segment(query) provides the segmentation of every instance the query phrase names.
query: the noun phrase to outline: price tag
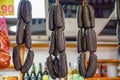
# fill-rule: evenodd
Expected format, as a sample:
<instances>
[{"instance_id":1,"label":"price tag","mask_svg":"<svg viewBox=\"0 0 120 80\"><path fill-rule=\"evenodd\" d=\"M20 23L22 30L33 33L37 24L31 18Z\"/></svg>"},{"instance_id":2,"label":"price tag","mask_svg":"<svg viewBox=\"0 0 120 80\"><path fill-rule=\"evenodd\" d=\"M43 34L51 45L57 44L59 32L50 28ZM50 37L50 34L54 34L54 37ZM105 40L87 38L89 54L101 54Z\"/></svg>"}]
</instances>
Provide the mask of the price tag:
<instances>
[{"instance_id":1,"label":"price tag","mask_svg":"<svg viewBox=\"0 0 120 80\"><path fill-rule=\"evenodd\" d=\"M7 16L14 15L14 0L0 0L0 16Z\"/></svg>"}]
</instances>

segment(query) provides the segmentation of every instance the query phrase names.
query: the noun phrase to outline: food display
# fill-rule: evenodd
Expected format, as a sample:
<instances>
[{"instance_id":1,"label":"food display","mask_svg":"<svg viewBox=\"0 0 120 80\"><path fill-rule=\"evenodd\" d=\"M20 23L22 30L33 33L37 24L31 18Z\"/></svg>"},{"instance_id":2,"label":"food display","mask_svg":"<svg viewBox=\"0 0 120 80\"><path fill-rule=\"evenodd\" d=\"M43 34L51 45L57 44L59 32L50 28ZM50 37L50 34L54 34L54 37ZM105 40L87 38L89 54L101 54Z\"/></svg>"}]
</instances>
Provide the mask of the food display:
<instances>
[{"instance_id":1,"label":"food display","mask_svg":"<svg viewBox=\"0 0 120 80\"><path fill-rule=\"evenodd\" d=\"M13 62L16 70L19 70L23 73L27 72L30 68L33 62L34 56L34 52L31 50L32 46L31 31L31 23L30 23L32 19L32 6L30 1L28 0L22 0L19 2L18 11L18 15L17 26L17 30L16 39L17 47L16 45L13 49ZM20 48L21 50L20 46L22 45L25 44L25 46L28 50L27 56L25 61L23 65L22 66L20 55Z\"/></svg>"},{"instance_id":2,"label":"food display","mask_svg":"<svg viewBox=\"0 0 120 80\"><path fill-rule=\"evenodd\" d=\"M78 59L78 63L79 71L80 75L86 78L88 78L93 77L96 72L97 68L97 58L96 54L93 53L96 52L97 47L97 43L96 34L94 29L95 25L95 19L94 10L92 6L88 4L86 0L83 0L83 4L79 6L77 14L77 20L79 31L78 30L77 41L77 49L79 54ZM85 52L88 51L90 52L90 55L89 60L88 67L86 67L86 62L85 64L86 59L86 55Z\"/></svg>"},{"instance_id":3,"label":"food display","mask_svg":"<svg viewBox=\"0 0 120 80\"><path fill-rule=\"evenodd\" d=\"M0 19L0 69L3 69L8 67L10 63L11 58L10 55L10 51L9 53L10 49L10 41L8 33L7 24L6 26L6 21L5 17L1 18Z\"/></svg>"},{"instance_id":4,"label":"food display","mask_svg":"<svg viewBox=\"0 0 120 80\"><path fill-rule=\"evenodd\" d=\"M66 41L64 32L65 28L64 15L64 11L62 7L59 3L59 0L56 0L56 4L54 4L51 8L49 12L49 30L51 30L52 31L50 39L50 41L49 54L50 54L48 58L47 59L47 64L48 70L50 74L53 79L59 78L63 78L67 75L68 71L67 66L67 59L65 51L66 45Z\"/></svg>"},{"instance_id":5,"label":"food display","mask_svg":"<svg viewBox=\"0 0 120 80\"><path fill-rule=\"evenodd\" d=\"M0 80L92 80L96 79L100 80L104 79L105 80L120 80L120 71L119 67L120 63L120 0L35 0L1 0L0 11L0 26ZM115 44L117 39L117 45ZM97 45L97 40L99 41ZM115 14L115 16L112 15ZM98 50L97 48L98 45ZM12 60L11 58L12 55Z\"/></svg>"}]
</instances>

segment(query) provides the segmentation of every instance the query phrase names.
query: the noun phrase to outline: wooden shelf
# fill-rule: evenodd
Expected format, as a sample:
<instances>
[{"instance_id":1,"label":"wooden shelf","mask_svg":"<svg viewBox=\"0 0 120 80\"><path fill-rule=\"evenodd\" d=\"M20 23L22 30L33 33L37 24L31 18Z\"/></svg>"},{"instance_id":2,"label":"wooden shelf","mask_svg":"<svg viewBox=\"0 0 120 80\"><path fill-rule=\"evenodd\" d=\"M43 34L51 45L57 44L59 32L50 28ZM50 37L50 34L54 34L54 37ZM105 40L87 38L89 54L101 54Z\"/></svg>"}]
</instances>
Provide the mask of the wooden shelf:
<instances>
[{"instance_id":1,"label":"wooden shelf","mask_svg":"<svg viewBox=\"0 0 120 80\"><path fill-rule=\"evenodd\" d=\"M99 58L98 63L117 63L120 62L116 59L100 59Z\"/></svg>"},{"instance_id":2,"label":"wooden shelf","mask_svg":"<svg viewBox=\"0 0 120 80\"><path fill-rule=\"evenodd\" d=\"M118 64L119 61L116 59L100 59L99 58L98 63L104 63L102 64L107 63L113 63L116 64L114 63ZM88 60L87 61L88 63Z\"/></svg>"},{"instance_id":3,"label":"wooden shelf","mask_svg":"<svg viewBox=\"0 0 120 80\"><path fill-rule=\"evenodd\" d=\"M120 78L118 77L114 77L116 78L93 78L83 79L86 80L120 80Z\"/></svg>"},{"instance_id":4,"label":"wooden shelf","mask_svg":"<svg viewBox=\"0 0 120 80\"><path fill-rule=\"evenodd\" d=\"M11 42L10 47L13 47L17 45L18 44L12 43Z\"/></svg>"},{"instance_id":5,"label":"wooden shelf","mask_svg":"<svg viewBox=\"0 0 120 80\"><path fill-rule=\"evenodd\" d=\"M97 47L117 47L117 44L115 43L99 43L98 42ZM38 44L34 43L33 42L32 47L33 47L37 48L35 47L44 48L49 47L49 43L36 43ZM70 48L74 48L77 47L76 43L75 42L73 43L67 42L66 47ZM11 43L11 47L13 47L17 45L15 43ZM23 44L23 46L24 46L24 45Z\"/></svg>"},{"instance_id":6,"label":"wooden shelf","mask_svg":"<svg viewBox=\"0 0 120 80\"><path fill-rule=\"evenodd\" d=\"M14 68L14 66L15 65L11 64L7 67L10 68Z\"/></svg>"}]
</instances>

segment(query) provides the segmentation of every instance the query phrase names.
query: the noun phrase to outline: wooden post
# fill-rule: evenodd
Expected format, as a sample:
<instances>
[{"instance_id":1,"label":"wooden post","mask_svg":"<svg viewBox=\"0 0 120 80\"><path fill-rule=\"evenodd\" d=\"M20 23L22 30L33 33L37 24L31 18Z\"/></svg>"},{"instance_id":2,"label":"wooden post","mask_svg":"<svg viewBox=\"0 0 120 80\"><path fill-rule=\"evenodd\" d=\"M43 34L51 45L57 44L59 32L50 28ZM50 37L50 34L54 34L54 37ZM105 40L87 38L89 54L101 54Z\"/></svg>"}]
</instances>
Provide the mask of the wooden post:
<instances>
[{"instance_id":1,"label":"wooden post","mask_svg":"<svg viewBox=\"0 0 120 80\"><path fill-rule=\"evenodd\" d=\"M20 45L20 55L22 66L24 62L24 52L25 48L24 45ZM23 80L23 75L20 71L20 80Z\"/></svg>"},{"instance_id":2,"label":"wooden post","mask_svg":"<svg viewBox=\"0 0 120 80\"><path fill-rule=\"evenodd\" d=\"M84 52L85 56L85 61L86 69L88 66L88 61L87 56L87 52Z\"/></svg>"}]
</instances>

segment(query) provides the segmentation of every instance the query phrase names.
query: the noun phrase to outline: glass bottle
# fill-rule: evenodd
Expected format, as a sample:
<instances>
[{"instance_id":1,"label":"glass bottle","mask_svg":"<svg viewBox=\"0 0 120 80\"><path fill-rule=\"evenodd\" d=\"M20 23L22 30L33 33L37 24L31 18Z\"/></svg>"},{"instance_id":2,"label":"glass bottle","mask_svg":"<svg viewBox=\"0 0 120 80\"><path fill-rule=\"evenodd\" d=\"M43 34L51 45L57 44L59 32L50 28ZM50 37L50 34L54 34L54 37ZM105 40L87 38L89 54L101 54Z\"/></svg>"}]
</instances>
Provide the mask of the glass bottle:
<instances>
[{"instance_id":1,"label":"glass bottle","mask_svg":"<svg viewBox=\"0 0 120 80\"><path fill-rule=\"evenodd\" d=\"M42 80L49 80L49 74L48 76L47 66L45 62L45 66L42 78Z\"/></svg>"},{"instance_id":2,"label":"glass bottle","mask_svg":"<svg viewBox=\"0 0 120 80\"><path fill-rule=\"evenodd\" d=\"M24 73L23 77L24 75L23 80L30 80L29 77L29 73L27 72L25 73Z\"/></svg>"},{"instance_id":3,"label":"glass bottle","mask_svg":"<svg viewBox=\"0 0 120 80\"><path fill-rule=\"evenodd\" d=\"M32 69L30 76L30 80L38 80L36 78L35 65L33 62Z\"/></svg>"},{"instance_id":4,"label":"glass bottle","mask_svg":"<svg viewBox=\"0 0 120 80\"><path fill-rule=\"evenodd\" d=\"M68 66L68 71L67 80L73 80L73 77L71 64L70 62Z\"/></svg>"},{"instance_id":5,"label":"glass bottle","mask_svg":"<svg viewBox=\"0 0 120 80\"><path fill-rule=\"evenodd\" d=\"M37 80L42 80L42 65L43 64L39 63L39 69L37 75Z\"/></svg>"},{"instance_id":6,"label":"glass bottle","mask_svg":"<svg viewBox=\"0 0 120 80\"><path fill-rule=\"evenodd\" d=\"M73 80L79 80L80 75L79 75L77 63L75 63L73 71Z\"/></svg>"}]
</instances>

